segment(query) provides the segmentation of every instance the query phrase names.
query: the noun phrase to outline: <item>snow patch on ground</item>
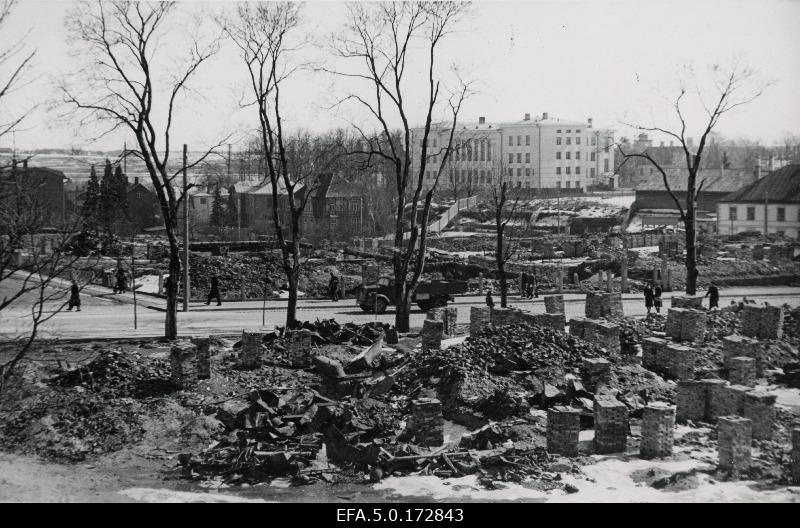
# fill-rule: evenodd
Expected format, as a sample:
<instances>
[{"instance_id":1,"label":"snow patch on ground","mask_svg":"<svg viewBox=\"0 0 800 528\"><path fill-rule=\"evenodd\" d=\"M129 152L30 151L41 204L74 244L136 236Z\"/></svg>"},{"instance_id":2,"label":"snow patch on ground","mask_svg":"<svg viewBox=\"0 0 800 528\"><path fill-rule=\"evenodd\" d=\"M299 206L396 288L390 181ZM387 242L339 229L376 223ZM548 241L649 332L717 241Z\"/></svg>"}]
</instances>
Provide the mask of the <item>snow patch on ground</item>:
<instances>
[{"instance_id":1,"label":"snow patch on ground","mask_svg":"<svg viewBox=\"0 0 800 528\"><path fill-rule=\"evenodd\" d=\"M262 503L269 502L261 499L254 499L211 492L207 493L197 492L187 492L161 489L145 488L130 488L119 491L120 494L137 501L156 503L235 503L251 502Z\"/></svg>"},{"instance_id":2,"label":"snow patch on ground","mask_svg":"<svg viewBox=\"0 0 800 528\"><path fill-rule=\"evenodd\" d=\"M158 294L158 287L159 279L158 275L146 275L144 276L138 277L135 279L136 291L144 293ZM164 280L168 279L168 275L164 275Z\"/></svg>"}]
</instances>

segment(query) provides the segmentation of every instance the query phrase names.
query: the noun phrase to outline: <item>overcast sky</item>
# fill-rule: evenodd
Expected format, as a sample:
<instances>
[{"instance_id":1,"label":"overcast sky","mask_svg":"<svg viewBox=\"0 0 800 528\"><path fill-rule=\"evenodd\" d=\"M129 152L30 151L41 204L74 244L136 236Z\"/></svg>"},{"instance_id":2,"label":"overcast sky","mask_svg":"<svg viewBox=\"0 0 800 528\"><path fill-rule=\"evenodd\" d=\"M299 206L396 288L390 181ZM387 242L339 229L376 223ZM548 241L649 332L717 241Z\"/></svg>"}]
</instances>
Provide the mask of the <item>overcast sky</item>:
<instances>
[{"instance_id":1,"label":"overcast sky","mask_svg":"<svg viewBox=\"0 0 800 528\"><path fill-rule=\"evenodd\" d=\"M735 58L759 71L759 80L772 82L762 97L724 117L717 130L725 136L779 144L787 134L800 134L800 2L786 0L746 1L577 1L475 2L471 13L445 46L439 60L443 68L455 63L474 84L476 92L465 104L461 120L472 121L483 115L490 121L519 120L526 112L582 121L591 116L596 126L616 128L619 135L632 135L622 122L673 126L667 100L676 96L687 65L704 72L709 64L731 64ZM128 137L121 133L90 142L98 130L53 118L55 110L48 104L56 95L54 80L81 69L84 57L68 44L64 18L72 7L71 1L21 0L9 26L0 36L0 47L17 40L28 30L27 47L37 50L31 83L14 101L14 105L42 104L15 139L17 148L78 147L97 149L119 149ZM233 132L234 143L257 123L252 109L240 108L243 68L233 49L223 49L199 74L175 124L174 140L198 149ZM326 75L307 73L295 77L285 106L291 127L323 130L355 122L369 126L367 117L353 107L328 107L350 87ZM304 9L304 29L317 37L319 47L309 52L309 59L323 59L331 35L341 31L347 12L343 2L309 2ZM188 20L224 9L226 2L181 2L179 9ZM162 44L177 49L184 43L181 24ZM699 106L689 104L690 136L703 117ZM426 87L421 81L408 86L412 101L420 101ZM411 116L419 123L423 116L422 104L416 104ZM10 147L11 137L4 138L0 147Z\"/></svg>"}]
</instances>

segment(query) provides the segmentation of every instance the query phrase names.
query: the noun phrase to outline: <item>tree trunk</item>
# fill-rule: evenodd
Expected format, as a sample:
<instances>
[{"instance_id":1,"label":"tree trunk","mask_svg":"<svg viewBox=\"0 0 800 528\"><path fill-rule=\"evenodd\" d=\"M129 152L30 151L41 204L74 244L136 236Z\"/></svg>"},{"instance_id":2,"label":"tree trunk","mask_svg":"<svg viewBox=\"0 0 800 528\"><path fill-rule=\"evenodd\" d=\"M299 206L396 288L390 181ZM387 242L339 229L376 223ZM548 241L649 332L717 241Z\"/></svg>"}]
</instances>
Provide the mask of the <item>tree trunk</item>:
<instances>
[{"instance_id":1,"label":"tree trunk","mask_svg":"<svg viewBox=\"0 0 800 528\"><path fill-rule=\"evenodd\" d=\"M504 235L502 227L498 227L497 234L496 262L497 264L498 274L500 286L500 307L507 308L507 279L505 269L503 251L503 237Z\"/></svg>"},{"instance_id":2,"label":"tree trunk","mask_svg":"<svg viewBox=\"0 0 800 528\"><path fill-rule=\"evenodd\" d=\"M178 289L181 282L181 264L180 251L176 241L173 241L174 234L170 237L170 249L169 272L170 279L166 289L166 299L165 338L172 340L177 338L177 319ZM189 292L184 292L185 296Z\"/></svg>"},{"instance_id":3,"label":"tree trunk","mask_svg":"<svg viewBox=\"0 0 800 528\"><path fill-rule=\"evenodd\" d=\"M287 278L289 287L289 294L286 319L286 327L289 328L296 322L296 315L298 295L297 287L298 281L299 270L295 265L295 269L291 273L287 274Z\"/></svg>"},{"instance_id":4,"label":"tree trunk","mask_svg":"<svg viewBox=\"0 0 800 528\"><path fill-rule=\"evenodd\" d=\"M686 268L687 272L686 285L686 295L695 295L697 288L697 278L698 274L696 256L696 235L695 212L694 204L690 200L687 206L685 226L686 254Z\"/></svg>"},{"instance_id":5,"label":"tree trunk","mask_svg":"<svg viewBox=\"0 0 800 528\"><path fill-rule=\"evenodd\" d=\"M396 298L395 325L398 332L408 332L410 329L410 304L406 298L406 284L404 280L398 280L400 274L395 272L395 300Z\"/></svg>"}]
</instances>

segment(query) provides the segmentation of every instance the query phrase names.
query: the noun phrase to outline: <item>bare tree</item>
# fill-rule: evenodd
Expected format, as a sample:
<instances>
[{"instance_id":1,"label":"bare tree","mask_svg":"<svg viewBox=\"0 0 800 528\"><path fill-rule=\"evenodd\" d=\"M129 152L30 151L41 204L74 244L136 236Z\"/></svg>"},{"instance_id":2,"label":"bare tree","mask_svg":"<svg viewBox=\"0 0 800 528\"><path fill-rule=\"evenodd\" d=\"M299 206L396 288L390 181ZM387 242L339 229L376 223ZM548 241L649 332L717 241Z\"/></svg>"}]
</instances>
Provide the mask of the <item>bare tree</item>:
<instances>
[{"instance_id":1,"label":"bare tree","mask_svg":"<svg viewBox=\"0 0 800 528\"><path fill-rule=\"evenodd\" d=\"M726 70L717 66L712 67L712 74L715 93L710 104L706 101L695 77L696 87L694 91L707 116L699 135L700 139L696 151L690 141L684 107L687 88L682 85L679 94L672 105L679 123L679 129L675 130L654 126L629 125L641 131L647 131L665 134L677 140L682 150L687 172L686 200L681 201L671 187L663 164L647 151L636 153L626 152L624 146L619 145L619 151L625 161L636 158L647 160L661 175L665 188L675 203L685 229L687 282L686 291L687 295L695 295L698 275L696 240L697 236L696 217L697 199L707 179L701 177L703 157L709 138L722 116L733 110L754 100L762 94L767 85L762 83L755 82L755 72L735 64Z\"/></svg>"},{"instance_id":2,"label":"bare tree","mask_svg":"<svg viewBox=\"0 0 800 528\"><path fill-rule=\"evenodd\" d=\"M461 81L448 98L442 95L442 78L438 72L436 57L442 43L465 12L469 4L450 2L381 2L349 5L349 21L344 35L335 37L334 49L338 57L356 63L359 69L353 72L322 68L336 75L365 83L365 91L346 96L342 102L351 101L365 108L378 127L377 135L361 132L364 149L357 153L385 159L393 168L397 198L395 216L393 264L397 305L395 324L401 332L409 329L410 300L424 266L428 220L432 198L450 156L459 112L468 91L467 85ZM410 75L407 68L413 48L424 54L425 82L428 92L425 102L425 122L420 138L412 134L409 115L412 105L406 96ZM446 134L447 140L437 152L433 151L430 141L433 127ZM433 116L441 110L443 104L449 116L445 124L433 125ZM429 162L435 166L435 176L425 192L425 175ZM395 121L400 123L400 140L391 125ZM406 210L410 211L410 233L406 232ZM416 170L412 170L412 154L420 160ZM419 149L411 143L418 141Z\"/></svg>"},{"instance_id":3,"label":"bare tree","mask_svg":"<svg viewBox=\"0 0 800 528\"><path fill-rule=\"evenodd\" d=\"M26 50L24 38L4 48L0 48L0 141L5 136L13 132L31 112L31 108L26 109L12 108L10 97L26 85L25 76L31 65L35 52ZM17 3L17 0L0 0L0 34L8 23L8 19Z\"/></svg>"},{"instance_id":4,"label":"bare tree","mask_svg":"<svg viewBox=\"0 0 800 528\"><path fill-rule=\"evenodd\" d=\"M169 275L166 292L165 338L177 338L177 309L179 280L181 269L178 223L188 188L183 188L175 181L182 171L171 172L168 168L170 156L172 124L176 106L189 81L201 66L217 51L217 40L205 45L193 39L182 67L158 61L169 50L159 39L164 37L165 26L176 5L167 2L151 3L103 0L95 2L83 2L69 15L68 24L71 37L82 45L87 67L76 81L62 83L63 100L81 116L81 124L98 123L107 125L106 133L124 128L134 135L138 148L136 154L144 163L158 198L169 244ZM226 137L186 167L190 169L201 163L217 148L227 141Z\"/></svg>"},{"instance_id":5,"label":"bare tree","mask_svg":"<svg viewBox=\"0 0 800 528\"><path fill-rule=\"evenodd\" d=\"M270 183L272 191L272 221L282 254L282 265L289 287L287 314L287 327L296 322L297 288L302 259L299 241L303 215L309 200L320 183L317 177L326 170L333 157L334 144L326 138L314 137L307 133L290 134L285 130L281 93L284 82L302 66L293 62L294 51L303 47L308 41L300 32L302 4L288 2L264 3L238 5L234 16L220 18L219 22L226 34L236 46L247 70L250 96L254 99L246 106L253 106L258 114L260 146L264 153L264 180ZM284 213L288 214L288 234L285 217ZM291 245L287 239L287 233L291 238Z\"/></svg>"}]
</instances>

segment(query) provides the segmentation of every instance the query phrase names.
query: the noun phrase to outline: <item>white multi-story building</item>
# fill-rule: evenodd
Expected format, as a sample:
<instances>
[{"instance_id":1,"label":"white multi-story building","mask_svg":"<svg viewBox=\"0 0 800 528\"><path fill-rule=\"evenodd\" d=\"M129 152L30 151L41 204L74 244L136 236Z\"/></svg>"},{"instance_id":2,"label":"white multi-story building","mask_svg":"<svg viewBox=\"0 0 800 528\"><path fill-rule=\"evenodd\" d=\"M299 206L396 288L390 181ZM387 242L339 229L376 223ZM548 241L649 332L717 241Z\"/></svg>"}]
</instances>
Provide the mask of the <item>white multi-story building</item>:
<instances>
[{"instance_id":1,"label":"white multi-story building","mask_svg":"<svg viewBox=\"0 0 800 528\"><path fill-rule=\"evenodd\" d=\"M584 122L560 120L544 114L531 120L529 113L520 122L488 123L482 116L477 123L459 125L454 136L454 149L439 181L440 187L469 186L476 188L487 187L499 181L500 174L512 187L535 189L556 189L585 188L590 185L614 181L614 131L593 128L591 118ZM432 127L429 140L428 159L425 171L425 186L429 187L433 184L450 131L450 124L442 123ZM412 166L415 172L419 170L421 145L424 128L412 129Z\"/></svg>"}]
</instances>

